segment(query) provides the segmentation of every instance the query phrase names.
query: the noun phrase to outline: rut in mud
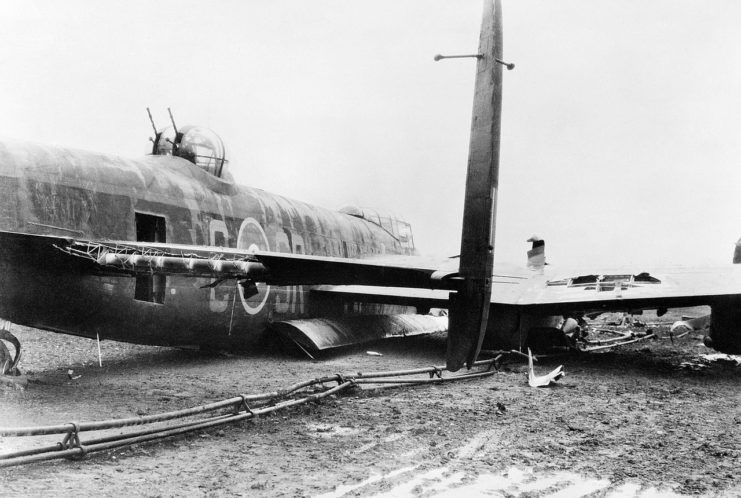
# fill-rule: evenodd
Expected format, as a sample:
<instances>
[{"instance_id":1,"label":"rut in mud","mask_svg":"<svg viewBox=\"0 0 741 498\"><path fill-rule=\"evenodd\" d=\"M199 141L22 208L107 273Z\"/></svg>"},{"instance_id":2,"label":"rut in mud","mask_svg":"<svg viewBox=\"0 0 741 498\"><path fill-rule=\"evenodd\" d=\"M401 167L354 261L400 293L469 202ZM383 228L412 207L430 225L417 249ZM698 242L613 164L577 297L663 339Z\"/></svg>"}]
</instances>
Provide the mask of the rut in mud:
<instances>
[{"instance_id":1,"label":"rut in mud","mask_svg":"<svg viewBox=\"0 0 741 498\"><path fill-rule=\"evenodd\" d=\"M685 494L741 493L737 479L741 456L741 368L719 362L698 371L681 365L709 352L694 333L670 342L665 327L657 330L659 339L583 356L541 361L543 372L563 362L566 375L555 388L535 389L527 387L524 363L511 363L491 378L448 385L416 387L379 393L357 392L248 422L151 444L95 454L79 461L56 461L0 471L4 495L77 494L142 494L147 495L222 494L311 496L325 494L372 495L386 492L430 496L446 491L500 488L501 493L528 492L534 495L577 485L598 494L617 489L669 489ZM247 393L273 390L299 380L335 373L421 367L444 363L444 336L424 337L378 343L368 348L341 351L314 361L273 352L238 355L206 355L182 350L102 342L103 368L98 367L95 341L14 327L25 348L22 368L30 380L26 391L2 390L1 425L24 426L142 415L188 407ZM19 441L2 438L0 452L10 451ZM367 355L365 349L381 352L382 356Z\"/></svg>"}]
</instances>

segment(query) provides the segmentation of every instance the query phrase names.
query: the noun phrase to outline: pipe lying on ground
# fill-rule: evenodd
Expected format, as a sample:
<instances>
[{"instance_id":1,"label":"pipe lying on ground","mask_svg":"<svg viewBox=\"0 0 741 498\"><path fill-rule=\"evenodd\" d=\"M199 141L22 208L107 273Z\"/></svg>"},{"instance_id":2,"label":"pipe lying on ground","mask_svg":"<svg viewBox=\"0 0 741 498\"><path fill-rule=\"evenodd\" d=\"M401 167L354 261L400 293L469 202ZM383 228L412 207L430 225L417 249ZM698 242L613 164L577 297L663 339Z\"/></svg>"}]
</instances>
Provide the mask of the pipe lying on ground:
<instances>
[{"instance_id":1,"label":"pipe lying on ground","mask_svg":"<svg viewBox=\"0 0 741 498\"><path fill-rule=\"evenodd\" d=\"M56 434L65 434L63 441L51 446L18 451L0 455L0 468L60 458L79 458L91 453L165 438L236 422L315 401L359 385L376 384L376 389L465 380L490 376L497 372L491 370L496 359L477 361L471 366L483 370L450 377L441 376L447 369L441 366L383 372L337 374L296 383L283 390L251 395L242 395L225 400L180 410L140 417L34 427L0 428L0 437L21 437ZM80 432L86 432L159 423L203 414L231 407L232 413L215 415L210 417L120 434L92 439L84 442L80 440ZM337 382L336 386L309 395L300 391L315 386L323 386L330 382ZM430 377L422 379L393 379L389 378L426 374ZM303 396L293 399L284 399L293 395Z\"/></svg>"}]
</instances>

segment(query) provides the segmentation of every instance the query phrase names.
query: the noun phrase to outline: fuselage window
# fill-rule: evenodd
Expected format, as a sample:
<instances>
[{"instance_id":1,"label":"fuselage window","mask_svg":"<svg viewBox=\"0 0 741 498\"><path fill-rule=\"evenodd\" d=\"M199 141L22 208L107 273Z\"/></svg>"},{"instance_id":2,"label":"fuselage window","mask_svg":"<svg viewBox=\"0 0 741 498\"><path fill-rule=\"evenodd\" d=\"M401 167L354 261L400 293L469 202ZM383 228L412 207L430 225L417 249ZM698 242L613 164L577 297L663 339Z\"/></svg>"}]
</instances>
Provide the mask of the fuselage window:
<instances>
[{"instance_id":1,"label":"fuselage window","mask_svg":"<svg viewBox=\"0 0 741 498\"><path fill-rule=\"evenodd\" d=\"M224 247L226 246L224 234L221 232L215 232L214 235L214 246L219 247Z\"/></svg>"},{"instance_id":2,"label":"fuselage window","mask_svg":"<svg viewBox=\"0 0 741 498\"><path fill-rule=\"evenodd\" d=\"M141 301L163 304L165 295L166 283L167 276L163 275L144 274L136 276L134 299ZM149 242L162 243L166 242L166 223L164 217L140 213L135 213L136 233L137 241L142 242Z\"/></svg>"}]
</instances>

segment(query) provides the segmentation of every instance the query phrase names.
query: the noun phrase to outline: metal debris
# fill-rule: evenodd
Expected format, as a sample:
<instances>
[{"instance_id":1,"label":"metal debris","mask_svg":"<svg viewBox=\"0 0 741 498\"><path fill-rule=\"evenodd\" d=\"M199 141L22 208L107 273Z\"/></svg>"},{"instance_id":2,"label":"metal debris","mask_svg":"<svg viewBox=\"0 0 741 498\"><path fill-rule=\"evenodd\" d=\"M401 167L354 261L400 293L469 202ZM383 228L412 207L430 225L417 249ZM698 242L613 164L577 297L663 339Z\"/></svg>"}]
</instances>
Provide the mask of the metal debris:
<instances>
[{"instance_id":1,"label":"metal debris","mask_svg":"<svg viewBox=\"0 0 741 498\"><path fill-rule=\"evenodd\" d=\"M21 348L19 340L10 332L11 323L5 320L0 320L0 375L17 376L22 375L17 367L21 357ZM10 351L3 341L6 341L14 346L15 350L15 354L11 355Z\"/></svg>"},{"instance_id":2,"label":"metal debris","mask_svg":"<svg viewBox=\"0 0 741 498\"><path fill-rule=\"evenodd\" d=\"M719 353L713 353L711 354L701 354L699 355L702 360L711 363L722 363L727 364L733 366L737 366L741 365L741 355L735 355Z\"/></svg>"},{"instance_id":3,"label":"metal debris","mask_svg":"<svg viewBox=\"0 0 741 498\"><path fill-rule=\"evenodd\" d=\"M699 354L696 360L682 362L679 366L680 368L693 371L703 371L714 365L722 365L732 367L737 367L741 366L741 355L734 355L719 353L714 353L710 354Z\"/></svg>"},{"instance_id":4,"label":"metal debris","mask_svg":"<svg viewBox=\"0 0 741 498\"><path fill-rule=\"evenodd\" d=\"M565 375L563 371L563 365L561 365L549 373L541 376L536 376L534 372L533 359L530 349L528 349L528 384L532 387L547 387L555 383Z\"/></svg>"},{"instance_id":5,"label":"metal debris","mask_svg":"<svg viewBox=\"0 0 741 498\"><path fill-rule=\"evenodd\" d=\"M82 375L74 375L74 370L68 368L67 375L70 380L76 380L82 377Z\"/></svg>"},{"instance_id":6,"label":"metal debris","mask_svg":"<svg viewBox=\"0 0 741 498\"><path fill-rule=\"evenodd\" d=\"M680 320L673 323L670 328L670 333L674 334L679 333L705 329L710 325L710 315L703 316L694 318L684 317Z\"/></svg>"}]
</instances>

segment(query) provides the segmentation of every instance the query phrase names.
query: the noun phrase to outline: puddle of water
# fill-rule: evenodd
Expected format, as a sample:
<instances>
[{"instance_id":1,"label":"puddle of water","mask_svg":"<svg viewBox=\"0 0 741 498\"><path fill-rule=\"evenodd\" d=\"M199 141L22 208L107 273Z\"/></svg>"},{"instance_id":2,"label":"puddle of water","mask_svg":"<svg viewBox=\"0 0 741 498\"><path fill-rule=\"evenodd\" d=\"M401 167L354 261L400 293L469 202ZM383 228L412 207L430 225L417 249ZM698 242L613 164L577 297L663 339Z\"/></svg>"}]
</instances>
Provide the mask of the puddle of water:
<instances>
[{"instance_id":1,"label":"puddle of water","mask_svg":"<svg viewBox=\"0 0 741 498\"><path fill-rule=\"evenodd\" d=\"M610 480L600 479L602 480L587 478L573 474L566 473L562 477L572 482L569 486L554 493L546 495L549 498L562 498L583 497L600 490L607 488L610 484Z\"/></svg>"},{"instance_id":2,"label":"puddle of water","mask_svg":"<svg viewBox=\"0 0 741 498\"><path fill-rule=\"evenodd\" d=\"M390 491L375 495L378 498L390 498L411 496L413 491L419 486L425 491L429 491L425 486L430 484L434 484L434 481L438 481L449 469L442 467L425 472L414 477L410 480L397 486Z\"/></svg>"},{"instance_id":3,"label":"puddle of water","mask_svg":"<svg viewBox=\"0 0 741 498\"><path fill-rule=\"evenodd\" d=\"M464 471L453 472L448 468L442 467L413 476L407 481L399 484L390 490L373 496L387 498L407 497L421 495L439 498L453 498L461 496L472 497L494 497L517 496L525 494L545 498L573 498L590 496L595 493L607 491L606 498L681 498L687 496L678 494L669 489L645 488L636 483L625 483L613 489L609 480L585 477L571 472L561 472L538 476L529 469L524 470L512 468L505 472L494 474L479 474L469 482L465 482L467 475Z\"/></svg>"},{"instance_id":4,"label":"puddle of water","mask_svg":"<svg viewBox=\"0 0 741 498\"><path fill-rule=\"evenodd\" d=\"M357 434L360 430L352 428L344 427L338 425L326 424L306 424L307 432L310 436L328 438L338 436L348 436Z\"/></svg>"},{"instance_id":5,"label":"puddle of water","mask_svg":"<svg viewBox=\"0 0 741 498\"><path fill-rule=\"evenodd\" d=\"M641 486L635 483L625 483L619 487L609 492L604 498L624 498L635 497L640 490Z\"/></svg>"},{"instance_id":6,"label":"puddle of water","mask_svg":"<svg viewBox=\"0 0 741 498\"><path fill-rule=\"evenodd\" d=\"M511 494L510 490L515 489L529 475L517 469L511 469L507 472L498 474L488 474L480 475L472 482L453 487L443 493L433 495L442 498L450 498L462 496L471 497L502 497Z\"/></svg>"},{"instance_id":7,"label":"puddle of water","mask_svg":"<svg viewBox=\"0 0 741 498\"><path fill-rule=\"evenodd\" d=\"M457 485L461 484L466 475L464 472L456 472L438 483L434 483L430 486L429 490L437 496L439 496L453 488Z\"/></svg>"},{"instance_id":8,"label":"puddle of water","mask_svg":"<svg viewBox=\"0 0 741 498\"><path fill-rule=\"evenodd\" d=\"M373 496L385 498L420 496L433 496L442 498L463 496L470 497L494 497L517 496L525 494L542 498L567 498L586 497L597 493L608 498L671 498L685 496L676 493L669 488L645 487L639 483L628 482L614 487L608 479L580 475L566 471L537 474L531 469L510 468L506 471L497 473L479 473L474 470L468 471L466 464L487 448L494 436L493 431L485 431L476 435L457 451L457 455L445 466L413 473L420 465L403 468L384 475L375 475L357 484L339 486L334 492L323 495L319 498L337 498L383 480L390 480L396 477L391 488ZM319 429L332 436L352 432L344 432L337 426L316 424ZM400 438L391 436L380 442L369 443L371 448L383 442L391 442Z\"/></svg>"},{"instance_id":9,"label":"puddle of water","mask_svg":"<svg viewBox=\"0 0 741 498\"><path fill-rule=\"evenodd\" d=\"M387 474L381 475L374 475L357 484L349 485L341 485L336 488L335 491L316 496L315 498L339 498L352 491L383 480L386 479L390 479L399 475L412 471L418 467L418 465L403 468L395 470Z\"/></svg>"}]
</instances>

